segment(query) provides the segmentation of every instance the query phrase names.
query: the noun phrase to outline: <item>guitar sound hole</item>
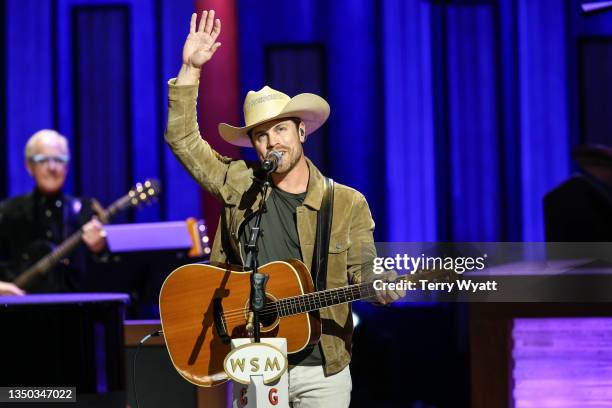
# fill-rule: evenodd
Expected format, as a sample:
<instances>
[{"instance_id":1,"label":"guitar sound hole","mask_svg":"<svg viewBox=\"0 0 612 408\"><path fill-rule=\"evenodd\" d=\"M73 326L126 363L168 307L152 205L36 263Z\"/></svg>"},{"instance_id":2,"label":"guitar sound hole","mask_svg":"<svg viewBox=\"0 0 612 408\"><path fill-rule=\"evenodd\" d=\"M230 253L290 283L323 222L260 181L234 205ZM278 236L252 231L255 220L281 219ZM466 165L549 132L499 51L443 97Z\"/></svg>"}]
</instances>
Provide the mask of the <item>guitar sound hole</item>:
<instances>
[{"instance_id":1,"label":"guitar sound hole","mask_svg":"<svg viewBox=\"0 0 612 408\"><path fill-rule=\"evenodd\" d=\"M266 298L267 300L263 310L259 315L260 321L260 327L265 330L270 330L274 327L277 322L278 318L278 314L275 307L272 304L278 300L266 293ZM245 323L248 319L248 316L250 308L249 303L250 300L247 299L243 310Z\"/></svg>"},{"instance_id":2,"label":"guitar sound hole","mask_svg":"<svg viewBox=\"0 0 612 408\"><path fill-rule=\"evenodd\" d=\"M275 308L271 307L271 304L276 300L267 294L266 296L267 300L266 304L262 313L260 313L260 321L261 325L265 328L274 325L278 317Z\"/></svg>"}]
</instances>

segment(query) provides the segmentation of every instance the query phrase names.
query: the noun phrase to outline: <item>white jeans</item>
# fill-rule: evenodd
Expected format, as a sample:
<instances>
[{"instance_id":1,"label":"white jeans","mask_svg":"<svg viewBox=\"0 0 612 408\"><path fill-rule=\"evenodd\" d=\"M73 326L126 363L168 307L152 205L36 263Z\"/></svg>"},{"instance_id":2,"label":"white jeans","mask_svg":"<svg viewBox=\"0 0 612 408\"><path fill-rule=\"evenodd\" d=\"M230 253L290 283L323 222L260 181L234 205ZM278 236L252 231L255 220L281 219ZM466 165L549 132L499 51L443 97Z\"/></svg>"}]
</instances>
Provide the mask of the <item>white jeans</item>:
<instances>
[{"instance_id":1,"label":"white jeans","mask_svg":"<svg viewBox=\"0 0 612 408\"><path fill-rule=\"evenodd\" d=\"M350 372L348 365L341 371L329 377L324 376L323 366L295 366L289 370L289 399L291 408L324 408L328 407L339 408L348 408L350 403L352 384Z\"/></svg>"}]
</instances>

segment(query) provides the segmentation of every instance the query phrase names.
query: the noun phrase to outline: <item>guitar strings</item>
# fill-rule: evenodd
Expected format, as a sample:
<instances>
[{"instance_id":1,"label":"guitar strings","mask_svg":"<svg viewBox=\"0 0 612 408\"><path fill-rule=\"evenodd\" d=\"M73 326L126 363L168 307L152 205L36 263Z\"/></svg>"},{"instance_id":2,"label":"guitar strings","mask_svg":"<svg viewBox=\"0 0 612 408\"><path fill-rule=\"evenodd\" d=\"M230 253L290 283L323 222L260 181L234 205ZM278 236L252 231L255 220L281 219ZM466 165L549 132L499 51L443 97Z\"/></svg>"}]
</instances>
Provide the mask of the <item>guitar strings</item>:
<instances>
[{"instance_id":1,"label":"guitar strings","mask_svg":"<svg viewBox=\"0 0 612 408\"><path fill-rule=\"evenodd\" d=\"M333 300L343 296L351 295L353 297L357 295L356 291L361 293L361 289L360 285L356 285L349 288L334 288L319 292L317 292L316 296L312 294L304 294L275 301L266 305L262 311L269 311L270 308L280 311L284 308L288 309L297 306L305 306L307 301L310 304L316 305L317 298L322 298L322 300ZM231 317L244 314L249 309L243 308L238 309L234 309L223 313L224 316ZM319 299L319 305L321 302Z\"/></svg>"},{"instance_id":2,"label":"guitar strings","mask_svg":"<svg viewBox=\"0 0 612 408\"><path fill-rule=\"evenodd\" d=\"M313 310L329 307L334 305L329 305L321 306L323 302L338 300L342 296L344 296L345 301L334 304L346 303L358 299L366 299L375 297L376 293L370 293L373 287L367 283L355 284L340 288L332 288L317 292L304 294L282 299L267 304L258 316L267 316L289 312L284 317L307 312L310 310L300 311L296 311L297 308L314 306ZM235 309L224 312L222 316L225 322L229 322L246 321L246 315L249 311L248 307L247 308ZM398 278L402 280L407 280L407 276L402 276ZM350 294L351 299L347 298ZM366 291L365 295L362 290Z\"/></svg>"},{"instance_id":3,"label":"guitar strings","mask_svg":"<svg viewBox=\"0 0 612 408\"><path fill-rule=\"evenodd\" d=\"M319 302L336 299L342 296L346 296L350 295L354 297L358 294L362 295L362 289L369 288L369 285L359 284L344 288L333 288L318 292L316 294L310 293L287 298L279 300L265 306L264 311L269 311L270 307L277 310L272 312L282 311L282 309L289 309L298 306L306 305L306 302L316 305L318 298L323 298L317 302ZM243 314L248 310L245 308L226 311L223 315L229 317Z\"/></svg>"},{"instance_id":4,"label":"guitar strings","mask_svg":"<svg viewBox=\"0 0 612 408\"><path fill-rule=\"evenodd\" d=\"M343 294L345 301L339 303L346 303L356 299L358 295L361 299L372 297L369 293L365 296L361 293L362 285L356 285L348 289L344 288L340 291L338 288L330 289L318 293L317 297L323 298L319 300L311 294L306 294L284 299L282 301L290 300L294 302L293 304L289 303L281 304L279 300L265 306L260 313L260 316L268 316L281 313L285 311L290 312L287 316L306 312L308 311L298 312L294 311L297 307L312 306L316 309L327 307L320 304L329 300L338 300ZM224 322L229 322L246 321L246 315L250 310L246 308L231 310L223 314ZM317 307L317 300L319 304Z\"/></svg>"},{"instance_id":5,"label":"guitar strings","mask_svg":"<svg viewBox=\"0 0 612 408\"><path fill-rule=\"evenodd\" d=\"M372 288L367 282L365 283L350 285L346 287L336 288L332 288L317 292L303 294L278 300L267 304L259 315L267 313L276 313L295 308L295 306L306 306L306 302L311 303L316 307L317 300L321 309L321 301L334 300L334 297L346 296L350 295L354 297L358 294L363 298L375 297L375 294L369 293ZM249 310L245 308L241 308L227 311L223 313L224 318L226 317L230 318L243 315ZM406 280L406 276L400 276L399 280ZM367 290L367 295L362 294L362 290ZM322 300L317 299L322 297Z\"/></svg>"},{"instance_id":6,"label":"guitar strings","mask_svg":"<svg viewBox=\"0 0 612 408\"><path fill-rule=\"evenodd\" d=\"M245 322L247 321L244 314L248 313L248 309L242 309L242 316L235 316L226 318L224 315L224 321L227 323ZM290 310L294 308L287 306L288 315L282 316L279 317L287 317L293 315L303 313L305 313L309 310L301 311L296 311ZM268 311L264 311L260 312L260 316L267 316L277 314L283 311L276 308L276 310ZM357 299L349 299L347 298L344 302L336 303L337 304L346 303ZM329 306L314 305L316 309L324 308ZM361 299L372 297L371 295L366 297L361 297Z\"/></svg>"}]
</instances>

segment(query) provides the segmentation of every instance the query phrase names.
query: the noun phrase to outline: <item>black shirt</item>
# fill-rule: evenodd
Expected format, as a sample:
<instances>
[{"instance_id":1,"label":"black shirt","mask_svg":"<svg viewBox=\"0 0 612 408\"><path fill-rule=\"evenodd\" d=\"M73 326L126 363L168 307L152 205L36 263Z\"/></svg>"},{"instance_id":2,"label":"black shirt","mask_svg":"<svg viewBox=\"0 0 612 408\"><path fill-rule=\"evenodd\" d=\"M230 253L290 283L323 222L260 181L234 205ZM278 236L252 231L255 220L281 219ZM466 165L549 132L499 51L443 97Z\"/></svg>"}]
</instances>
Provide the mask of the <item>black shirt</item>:
<instances>
[{"instance_id":1,"label":"black shirt","mask_svg":"<svg viewBox=\"0 0 612 408\"><path fill-rule=\"evenodd\" d=\"M91 219L93 212L90 200L73 198L60 192L52 195L45 195L35 190L29 194L18 196L0 203L0 280L11 281L28 267L44 256L54 246L58 245L79 228ZM70 256L68 265L60 263L33 287L27 289L29 293L46 292L62 292L78 290L81 281L88 255L83 245Z\"/></svg>"},{"instance_id":2,"label":"black shirt","mask_svg":"<svg viewBox=\"0 0 612 408\"><path fill-rule=\"evenodd\" d=\"M288 193L274 186L266 202L266 212L262 217L260 228L260 237L258 243L258 264L263 265L270 262L291 259L303 260L301 252L297 227L296 208L301 206L306 196L306 192L298 194ZM306 365L310 366L322 364L322 356L318 345L312 345L307 347L301 352L289 355L289 365ZM244 249L251 235L251 230L255 223L256 217L252 217L246 224L240 238ZM247 258L245 253L242 258Z\"/></svg>"}]
</instances>

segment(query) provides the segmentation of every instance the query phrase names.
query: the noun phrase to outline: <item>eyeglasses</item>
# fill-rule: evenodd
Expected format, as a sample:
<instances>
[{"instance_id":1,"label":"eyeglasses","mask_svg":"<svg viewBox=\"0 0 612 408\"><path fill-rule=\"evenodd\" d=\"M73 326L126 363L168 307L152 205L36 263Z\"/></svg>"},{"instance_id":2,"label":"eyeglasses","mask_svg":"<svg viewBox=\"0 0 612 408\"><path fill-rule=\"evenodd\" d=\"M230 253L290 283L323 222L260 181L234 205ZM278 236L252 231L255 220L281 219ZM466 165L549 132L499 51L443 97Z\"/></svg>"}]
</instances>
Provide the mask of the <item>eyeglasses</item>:
<instances>
[{"instance_id":1,"label":"eyeglasses","mask_svg":"<svg viewBox=\"0 0 612 408\"><path fill-rule=\"evenodd\" d=\"M50 156L48 155L38 154L33 156L29 160L34 164L48 164L52 162L58 165L64 165L68 163L70 158L69 155L64 155Z\"/></svg>"}]
</instances>

